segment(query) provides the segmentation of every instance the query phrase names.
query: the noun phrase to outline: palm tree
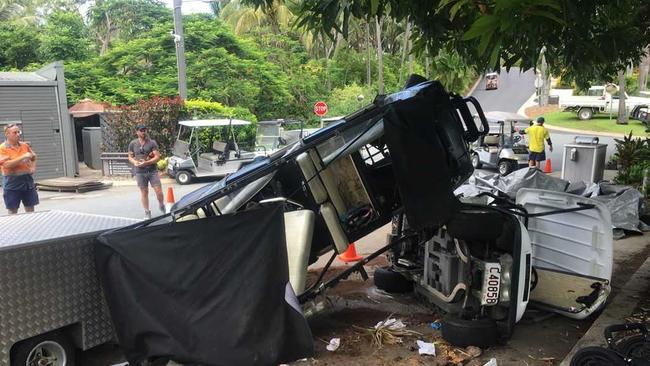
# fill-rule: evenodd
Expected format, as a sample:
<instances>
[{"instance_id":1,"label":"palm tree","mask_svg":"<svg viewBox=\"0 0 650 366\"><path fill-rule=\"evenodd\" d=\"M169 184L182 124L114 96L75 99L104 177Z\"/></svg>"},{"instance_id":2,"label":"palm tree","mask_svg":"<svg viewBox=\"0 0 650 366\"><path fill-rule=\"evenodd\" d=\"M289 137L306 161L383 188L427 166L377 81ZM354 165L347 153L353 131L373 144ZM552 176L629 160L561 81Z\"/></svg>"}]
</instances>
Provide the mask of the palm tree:
<instances>
[{"instance_id":1,"label":"palm tree","mask_svg":"<svg viewBox=\"0 0 650 366\"><path fill-rule=\"evenodd\" d=\"M32 0L0 0L0 21L6 22L11 21L24 24L33 23L37 20L36 11L36 3Z\"/></svg>"},{"instance_id":2,"label":"palm tree","mask_svg":"<svg viewBox=\"0 0 650 366\"><path fill-rule=\"evenodd\" d=\"M224 21L232 26L235 33L239 35L246 33L255 28L269 26L275 34L280 33L281 27L286 27L293 22L295 18L289 6L280 0L274 0L272 4L268 6L256 8L242 4L240 0L232 0L221 9L221 17Z\"/></svg>"}]
</instances>

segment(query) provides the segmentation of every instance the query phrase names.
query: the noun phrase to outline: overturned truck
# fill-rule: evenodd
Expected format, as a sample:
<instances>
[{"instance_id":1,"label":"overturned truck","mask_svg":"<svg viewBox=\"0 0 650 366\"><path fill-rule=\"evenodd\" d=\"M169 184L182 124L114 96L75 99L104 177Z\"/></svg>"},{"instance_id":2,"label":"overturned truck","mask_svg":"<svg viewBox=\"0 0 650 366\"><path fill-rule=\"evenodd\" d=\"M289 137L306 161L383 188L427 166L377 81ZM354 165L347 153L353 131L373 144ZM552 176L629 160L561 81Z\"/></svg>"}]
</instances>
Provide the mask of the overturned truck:
<instances>
[{"instance_id":1,"label":"overturned truck","mask_svg":"<svg viewBox=\"0 0 650 366\"><path fill-rule=\"evenodd\" d=\"M377 256L388 253L391 265L374 274L378 287L398 291L413 289L448 312L442 332L452 343L481 345L507 339L530 301L535 301L530 292L535 287L551 293L554 285L567 281L572 264L551 253L543 258L550 263L534 272L535 252L562 250L562 239L546 245L544 224L530 236L527 227L530 221L551 215L582 215L586 224L574 228L579 255L587 260L589 271L578 276L585 280L558 297L539 295L538 303L558 311L585 316L601 307L608 293L611 270L611 231L607 226L607 211L588 199L559 198L565 205L543 205L558 202L555 196L541 202L528 198L519 203L493 197L493 205L466 204L452 194L473 172L468 145L490 128L477 101L448 93L437 81L416 80L401 92L376 98L373 104L268 156L257 160L215 184L205 186L185 196L173 208L171 214L101 235L97 251L97 264L120 342L133 363L154 357L169 357L181 362L204 364L276 364L311 355L311 338L301 313L313 311L324 291L356 271L367 278L363 265ZM393 230L388 244L330 280L322 281L337 253L343 253L350 243L393 221ZM317 281L307 284L307 266L335 249ZM609 231L610 249L599 248L593 257L580 241L606 243ZM477 126L472 115L478 114L482 126ZM564 304L546 300L563 297ZM228 353L228 363L217 358Z\"/></svg>"}]
</instances>

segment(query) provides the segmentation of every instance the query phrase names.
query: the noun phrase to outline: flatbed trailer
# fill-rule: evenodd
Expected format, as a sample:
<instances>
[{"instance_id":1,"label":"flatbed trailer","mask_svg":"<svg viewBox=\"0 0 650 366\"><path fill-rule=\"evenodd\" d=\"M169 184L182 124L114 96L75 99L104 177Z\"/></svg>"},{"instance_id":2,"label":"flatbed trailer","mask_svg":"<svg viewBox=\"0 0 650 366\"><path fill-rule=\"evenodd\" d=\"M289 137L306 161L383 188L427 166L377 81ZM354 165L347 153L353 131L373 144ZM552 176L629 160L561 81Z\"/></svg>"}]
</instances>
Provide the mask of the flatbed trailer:
<instances>
[{"instance_id":1,"label":"flatbed trailer","mask_svg":"<svg viewBox=\"0 0 650 366\"><path fill-rule=\"evenodd\" d=\"M55 366L75 366L75 349L85 350L115 339L113 328L101 287L96 275L93 248L94 241L98 234L107 230L135 223L135 219L60 211L44 211L31 214L0 216L0 366L50 365Z\"/></svg>"}]
</instances>

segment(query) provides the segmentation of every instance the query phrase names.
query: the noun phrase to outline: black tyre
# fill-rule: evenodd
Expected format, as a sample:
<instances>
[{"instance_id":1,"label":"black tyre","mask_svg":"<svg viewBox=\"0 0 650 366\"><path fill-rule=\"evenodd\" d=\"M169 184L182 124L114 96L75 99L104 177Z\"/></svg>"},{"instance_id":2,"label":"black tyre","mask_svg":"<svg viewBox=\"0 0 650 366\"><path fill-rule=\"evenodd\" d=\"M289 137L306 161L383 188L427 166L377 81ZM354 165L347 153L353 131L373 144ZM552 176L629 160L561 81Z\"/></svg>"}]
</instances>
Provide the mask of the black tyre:
<instances>
[{"instance_id":1,"label":"black tyre","mask_svg":"<svg viewBox=\"0 0 650 366\"><path fill-rule=\"evenodd\" d=\"M184 185L191 183L192 179L192 175L188 172L183 170L176 172L175 178L176 180L179 184Z\"/></svg>"},{"instance_id":2,"label":"black tyre","mask_svg":"<svg viewBox=\"0 0 650 366\"><path fill-rule=\"evenodd\" d=\"M413 283L409 280L400 274L394 271L389 268L377 268L374 273L373 277L375 285L377 288L385 291L391 293L405 293L413 291Z\"/></svg>"},{"instance_id":3,"label":"black tyre","mask_svg":"<svg viewBox=\"0 0 650 366\"><path fill-rule=\"evenodd\" d=\"M454 238L469 241L484 241L498 238L502 232L504 224L504 219L500 213L491 210L473 209L462 209L451 218L446 225L448 233Z\"/></svg>"},{"instance_id":4,"label":"black tyre","mask_svg":"<svg viewBox=\"0 0 650 366\"><path fill-rule=\"evenodd\" d=\"M467 320L452 316L448 316L442 320L441 325L442 337L448 342L455 346L465 347L470 345L483 348L497 344L499 339L496 322L492 319L487 318L472 320Z\"/></svg>"},{"instance_id":5,"label":"black tyre","mask_svg":"<svg viewBox=\"0 0 650 366\"><path fill-rule=\"evenodd\" d=\"M580 108L577 113L577 115L578 119L583 120L588 120L592 118L593 116L593 109L591 108Z\"/></svg>"},{"instance_id":6,"label":"black tyre","mask_svg":"<svg viewBox=\"0 0 650 366\"><path fill-rule=\"evenodd\" d=\"M650 342L646 340L645 336L641 334L624 339L615 347L621 354L633 359L650 360Z\"/></svg>"},{"instance_id":7,"label":"black tyre","mask_svg":"<svg viewBox=\"0 0 650 366\"><path fill-rule=\"evenodd\" d=\"M499 162L498 166L498 170L501 176L505 176L509 174L516 169L516 165L517 164L512 161L508 160L503 160Z\"/></svg>"},{"instance_id":8,"label":"black tyre","mask_svg":"<svg viewBox=\"0 0 650 366\"><path fill-rule=\"evenodd\" d=\"M614 351L599 347L586 347L579 350L573 357L569 366L623 366L628 365Z\"/></svg>"},{"instance_id":9,"label":"black tyre","mask_svg":"<svg viewBox=\"0 0 650 366\"><path fill-rule=\"evenodd\" d=\"M471 159L472 167L473 165L474 169L479 169L481 168L483 164L481 163L479 155L477 153L473 153Z\"/></svg>"},{"instance_id":10,"label":"black tyre","mask_svg":"<svg viewBox=\"0 0 650 366\"><path fill-rule=\"evenodd\" d=\"M67 337L63 334L56 332L34 337L20 342L12 347L10 362L11 366L26 366L37 365L60 366L74 366L76 361L75 358L75 348Z\"/></svg>"}]
</instances>

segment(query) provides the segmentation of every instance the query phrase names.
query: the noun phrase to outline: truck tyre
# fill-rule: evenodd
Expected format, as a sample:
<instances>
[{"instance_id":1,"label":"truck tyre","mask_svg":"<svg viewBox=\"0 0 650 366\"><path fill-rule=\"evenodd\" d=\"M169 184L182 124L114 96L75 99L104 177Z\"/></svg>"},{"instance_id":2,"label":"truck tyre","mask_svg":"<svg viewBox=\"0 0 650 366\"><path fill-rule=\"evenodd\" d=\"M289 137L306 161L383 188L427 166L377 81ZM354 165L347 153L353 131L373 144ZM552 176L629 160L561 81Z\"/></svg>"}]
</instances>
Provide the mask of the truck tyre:
<instances>
[{"instance_id":1,"label":"truck tyre","mask_svg":"<svg viewBox=\"0 0 650 366\"><path fill-rule=\"evenodd\" d=\"M377 268L374 272L373 278L376 287L387 292L392 293L405 293L413 291L413 283L405 277L389 268Z\"/></svg>"},{"instance_id":2,"label":"truck tyre","mask_svg":"<svg viewBox=\"0 0 650 366\"><path fill-rule=\"evenodd\" d=\"M593 109L591 108L586 108L584 107L579 109L577 115L578 119L583 120L588 120L592 118L593 116Z\"/></svg>"},{"instance_id":3,"label":"truck tyre","mask_svg":"<svg viewBox=\"0 0 650 366\"><path fill-rule=\"evenodd\" d=\"M50 333L34 337L20 342L13 346L11 353L11 366L27 366L36 365L59 366L75 366L75 349L68 337L61 333L57 332Z\"/></svg>"},{"instance_id":4,"label":"truck tyre","mask_svg":"<svg viewBox=\"0 0 650 366\"><path fill-rule=\"evenodd\" d=\"M498 166L498 170L501 176L505 176L509 174L513 171L515 170L516 166L514 162L507 160L503 160L499 162Z\"/></svg>"},{"instance_id":5,"label":"truck tyre","mask_svg":"<svg viewBox=\"0 0 650 366\"><path fill-rule=\"evenodd\" d=\"M470 345L483 348L491 346L497 343L499 338L496 323L493 319L485 318L473 320L468 320L453 316L448 316L442 319L441 326L442 336L446 341L455 346L465 347Z\"/></svg>"},{"instance_id":6,"label":"truck tyre","mask_svg":"<svg viewBox=\"0 0 650 366\"><path fill-rule=\"evenodd\" d=\"M473 165L474 169L480 169L482 166L479 155L477 153L473 153L471 159L472 167Z\"/></svg>"},{"instance_id":7,"label":"truck tyre","mask_svg":"<svg viewBox=\"0 0 650 366\"><path fill-rule=\"evenodd\" d=\"M175 178L178 183L182 185L185 185L191 183L192 179L192 177L190 173L186 171L182 170L177 172Z\"/></svg>"},{"instance_id":8,"label":"truck tyre","mask_svg":"<svg viewBox=\"0 0 650 366\"><path fill-rule=\"evenodd\" d=\"M623 366L628 364L615 352L604 348L591 346L580 349L573 357L571 360L570 366Z\"/></svg>"}]
</instances>

